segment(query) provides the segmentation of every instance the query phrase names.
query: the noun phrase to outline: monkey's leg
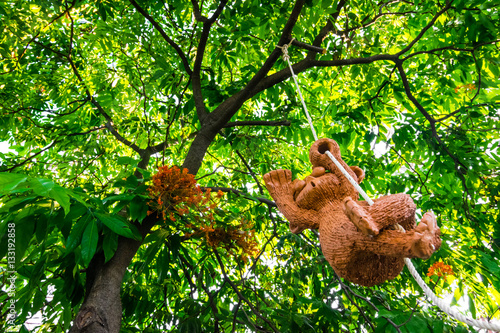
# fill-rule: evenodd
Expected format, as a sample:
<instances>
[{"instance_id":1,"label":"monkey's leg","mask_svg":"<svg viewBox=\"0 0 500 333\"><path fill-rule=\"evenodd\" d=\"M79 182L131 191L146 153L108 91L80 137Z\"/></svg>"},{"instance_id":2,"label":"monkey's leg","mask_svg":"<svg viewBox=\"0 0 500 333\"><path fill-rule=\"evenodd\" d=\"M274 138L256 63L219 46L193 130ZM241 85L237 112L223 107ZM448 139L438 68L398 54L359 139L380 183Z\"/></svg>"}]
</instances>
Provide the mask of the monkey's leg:
<instances>
[{"instance_id":1,"label":"monkey's leg","mask_svg":"<svg viewBox=\"0 0 500 333\"><path fill-rule=\"evenodd\" d=\"M373 237L369 237L361 235L355 240L357 245L363 250L372 252L379 255L389 256L415 258L415 257L427 259L441 246L440 231L433 213L427 212L423 217L421 221L417 227L405 233L401 231L387 229L380 232L379 236Z\"/></svg>"},{"instance_id":2,"label":"monkey's leg","mask_svg":"<svg viewBox=\"0 0 500 333\"><path fill-rule=\"evenodd\" d=\"M367 209L369 214L374 221L379 230L383 229L396 224L400 224L405 230L412 230L415 226L415 213L416 207L413 201L409 195L401 193L381 197L373 201L375 203Z\"/></svg>"}]
</instances>

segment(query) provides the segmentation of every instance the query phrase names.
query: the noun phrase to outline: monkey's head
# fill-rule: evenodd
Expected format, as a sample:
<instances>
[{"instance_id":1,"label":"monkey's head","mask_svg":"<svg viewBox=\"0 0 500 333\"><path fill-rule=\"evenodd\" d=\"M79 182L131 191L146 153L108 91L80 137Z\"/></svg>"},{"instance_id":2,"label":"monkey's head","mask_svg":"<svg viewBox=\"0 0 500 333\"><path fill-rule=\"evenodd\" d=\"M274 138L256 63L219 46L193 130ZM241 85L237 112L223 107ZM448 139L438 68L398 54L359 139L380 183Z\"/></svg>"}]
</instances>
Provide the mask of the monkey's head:
<instances>
[{"instance_id":1,"label":"monkey's head","mask_svg":"<svg viewBox=\"0 0 500 333\"><path fill-rule=\"evenodd\" d=\"M364 171L356 166L350 167L342 160L338 144L333 139L320 139L311 146L309 156L312 167L312 173L303 180L297 179L293 182L293 186L294 198L299 207L306 209L313 209L318 210L324 207L328 203L341 203L343 199L349 196L355 200L358 198L358 193L342 173L331 160L325 152L330 151L339 162L347 171L353 179L360 183L364 177Z\"/></svg>"}]
</instances>

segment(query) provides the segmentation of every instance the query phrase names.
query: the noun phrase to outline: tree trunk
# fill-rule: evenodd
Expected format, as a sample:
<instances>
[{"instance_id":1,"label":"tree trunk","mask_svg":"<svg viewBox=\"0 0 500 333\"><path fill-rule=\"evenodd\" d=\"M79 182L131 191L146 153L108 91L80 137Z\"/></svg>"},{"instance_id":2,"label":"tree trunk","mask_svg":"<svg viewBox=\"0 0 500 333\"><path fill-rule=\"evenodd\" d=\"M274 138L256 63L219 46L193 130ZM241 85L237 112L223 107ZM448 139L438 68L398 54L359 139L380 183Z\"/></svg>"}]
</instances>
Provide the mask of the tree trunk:
<instances>
[{"instance_id":1,"label":"tree trunk","mask_svg":"<svg viewBox=\"0 0 500 333\"><path fill-rule=\"evenodd\" d=\"M119 333L121 325L121 320L122 310L120 293L123 277L129 264L139 248L142 242L127 238L119 237L117 249L113 258L104 264L104 257L102 253L98 253L91 262L87 271L86 292L85 299L73 323L70 333ZM136 224L143 237L149 232L151 228L157 221L156 216L154 214L145 218L142 224Z\"/></svg>"}]
</instances>

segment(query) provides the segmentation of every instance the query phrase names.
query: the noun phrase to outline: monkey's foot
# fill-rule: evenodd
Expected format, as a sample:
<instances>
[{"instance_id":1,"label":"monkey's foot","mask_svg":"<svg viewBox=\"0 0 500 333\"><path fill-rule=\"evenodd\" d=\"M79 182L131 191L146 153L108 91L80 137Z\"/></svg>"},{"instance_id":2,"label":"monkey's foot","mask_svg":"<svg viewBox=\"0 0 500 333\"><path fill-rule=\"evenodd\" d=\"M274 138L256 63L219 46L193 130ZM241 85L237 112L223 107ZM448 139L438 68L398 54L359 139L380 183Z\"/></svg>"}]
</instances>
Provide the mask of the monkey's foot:
<instances>
[{"instance_id":1,"label":"monkey's foot","mask_svg":"<svg viewBox=\"0 0 500 333\"><path fill-rule=\"evenodd\" d=\"M359 231L366 235L379 235L379 229L376 224L366 210L359 206L356 201L352 200L350 196L344 199L344 211L352 223L357 227Z\"/></svg>"},{"instance_id":2,"label":"monkey's foot","mask_svg":"<svg viewBox=\"0 0 500 333\"><path fill-rule=\"evenodd\" d=\"M440 234L440 230L437 224L435 216L432 212L426 212L423 217L421 221L418 225L414 230L416 239L411 248L411 253L415 256L423 259L427 259L440 247L441 243Z\"/></svg>"}]
</instances>

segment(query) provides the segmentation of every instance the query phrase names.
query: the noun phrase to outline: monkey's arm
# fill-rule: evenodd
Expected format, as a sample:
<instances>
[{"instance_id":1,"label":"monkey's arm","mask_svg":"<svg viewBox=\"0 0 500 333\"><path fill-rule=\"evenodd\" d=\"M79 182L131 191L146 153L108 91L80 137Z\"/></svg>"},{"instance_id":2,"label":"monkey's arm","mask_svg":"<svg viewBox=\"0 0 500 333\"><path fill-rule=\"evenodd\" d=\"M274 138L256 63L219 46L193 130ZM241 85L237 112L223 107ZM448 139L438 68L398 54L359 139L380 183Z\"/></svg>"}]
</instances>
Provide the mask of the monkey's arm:
<instances>
[{"instance_id":1,"label":"monkey's arm","mask_svg":"<svg viewBox=\"0 0 500 333\"><path fill-rule=\"evenodd\" d=\"M264 175L264 180L267 188L272 197L275 201L280 211L290 223L290 231L293 233L299 233L306 229L318 229L319 227L316 211L303 209L297 205L293 197L292 175L290 170L274 170Z\"/></svg>"}]
</instances>

